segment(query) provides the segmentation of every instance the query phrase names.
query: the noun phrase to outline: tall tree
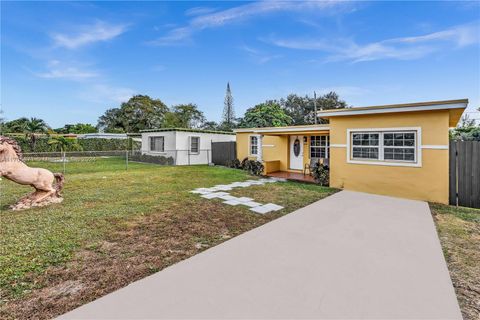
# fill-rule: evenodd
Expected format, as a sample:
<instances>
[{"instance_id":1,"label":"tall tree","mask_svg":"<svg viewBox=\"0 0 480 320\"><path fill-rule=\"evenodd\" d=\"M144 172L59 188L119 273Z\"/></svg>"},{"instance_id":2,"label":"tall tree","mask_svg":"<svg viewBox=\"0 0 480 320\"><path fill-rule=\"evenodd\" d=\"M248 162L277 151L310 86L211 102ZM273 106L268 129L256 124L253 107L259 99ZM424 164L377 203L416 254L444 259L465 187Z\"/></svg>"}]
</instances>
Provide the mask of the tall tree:
<instances>
[{"instance_id":1,"label":"tall tree","mask_svg":"<svg viewBox=\"0 0 480 320\"><path fill-rule=\"evenodd\" d=\"M51 145L53 150L58 151L64 152L69 151L78 151L82 150L82 147L78 142L76 138L68 138L60 136L56 137L54 137L49 140L47 144Z\"/></svg>"},{"instance_id":2,"label":"tall tree","mask_svg":"<svg viewBox=\"0 0 480 320\"><path fill-rule=\"evenodd\" d=\"M165 115L168 111L168 107L159 99L153 99L146 95L136 95L129 99L128 101L121 104L120 108L109 109L98 119L98 128L106 132L139 132L140 130L158 128L163 124Z\"/></svg>"},{"instance_id":3,"label":"tall tree","mask_svg":"<svg viewBox=\"0 0 480 320\"><path fill-rule=\"evenodd\" d=\"M26 131L26 125L29 120L29 119L25 117L22 117L17 119L9 121L4 123L4 132L7 133L25 133Z\"/></svg>"},{"instance_id":4,"label":"tall tree","mask_svg":"<svg viewBox=\"0 0 480 320\"><path fill-rule=\"evenodd\" d=\"M86 123L78 123L76 124L68 124L64 125L64 127L56 129L55 128L55 132L59 133L68 134L66 133L82 134L91 133L95 133L97 132L97 128L90 124Z\"/></svg>"},{"instance_id":5,"label":"tall tree","mask_svg":"<svg viewBox=\"0 0 480 320\"><path fill-rule=\"evenodd\" d=\"M37 134L42 134L46 133L49 129L49 127L45 121L41 119L35 118L31 118L27 120L29 121L24 122L24 132L29 139L32 150L35 150L36 142L37 138Z\"/></svg>"},{"instance_id":6,"label":"tall tree","mask_svg":"<svg viewBox=\"0 0 480 320\"><path fill-rule=\"evenodd\" d=\"M201 129L208 130L219 130L219 125L214 121L208 121L204 123L203 123L201 127Z\"/></svg>"},{"instance_id":7,"label":"tall tree","mask_svg":"<svg viewBox=\"0 0 480 320\"><path fill-rule=\"evenodd\" d=\"M225 128L232 129L235 125L235 120L234 103L232 93L231 91L229 82L227 82L226 94L225 96L223 114L222 122L221 126Z\"/></svg>"},{"instance_id":8,"label":"tall tree","mask_svg":"<svg viewBox=\"0 0 480 320\"><path fill-rule=\"evenodd\" d=\"M291 124L293 120L277 102L273 101L267 101L267 102L260 104L248 109L247 110L244 116L241 120L239 126L244 128L249 127L268 127L287 126Z\"/></svg>"},{"instance_id":9,"label":"tall tree","mask_svg":"<svg viewBox=\"0 0 480 320\"><path fill-rule=\"evenodd\" d=\"M189 104L180 104L172 107L172 110L166 114L165 119L163 126L173 128L171 127L184 128L200 128L206 120L203 112L198 109L197 105L191 103Z\"/></svg>"},{"instance_id":10,"label":"tall tree","mask_svg":"<svg viewBox=\"0 0 480 320\"><path fill-rule=\"evenodd\" d=\"M289 94L286 99L281 99L279 102L286 111L288 115L292 117L294 125L313 124L315 123L314 98L307 95L303 97L293 94ZM335 92L330 92L328 93L317 97L317 110L325 110L343 108L347 106L346 102L339 97ZM319 119L320 123L326 121Z\"/></svg>"},{"instance_id":11,"label":"tall tree","mask_svg":"<svg viewBox=\"0 0 480 320\"><path fill-rule=\"evenodd\" d=\"M462 117L460 122L456 128L450 131L450 138L455 140L472 141L470 140L480 141L480 124L476 126L476 121L468 116L468 113Z\"/></svg>"},{"instance_id":12,"label":"tall tree","mask_svg":"<svg viewBox=\"0 0 480 320\"><path fill-rule=\"evenodd\" d=\"M290 94L284 99L282 98L279 102L281 106L285 109L286 113L293 119L293 124L298 125L307 124L306 117L308 113L312 112L313 104L311 100L307 95L303 97L295 94Z\"/></svg>"}]
</instances>

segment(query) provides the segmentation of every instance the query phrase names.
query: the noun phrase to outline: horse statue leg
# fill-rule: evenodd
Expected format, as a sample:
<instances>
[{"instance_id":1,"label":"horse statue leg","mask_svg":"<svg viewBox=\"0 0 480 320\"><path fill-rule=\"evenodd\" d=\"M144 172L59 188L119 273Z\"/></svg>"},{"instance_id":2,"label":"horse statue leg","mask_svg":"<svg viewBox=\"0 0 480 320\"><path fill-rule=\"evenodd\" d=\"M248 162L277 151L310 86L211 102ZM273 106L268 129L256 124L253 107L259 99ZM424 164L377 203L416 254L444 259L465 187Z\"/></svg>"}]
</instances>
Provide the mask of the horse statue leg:
<instances>
[{"instance_id":1,"label":"horse statue leg","mask_svg":"<svg viewBox=\"0 0 480 320\"><path fill-rule=\"evenodd\" d=\"M36 190L36 192L40 191L46 193L34 201L38 203L52 196L61 197L61 193L60 193L63 188L64 178L63 174L59 173L52 173L48 171L44 172L45 176L44 179L40 179L32 185ZM54 186L50 175L53 175L54 179L56 183Z\"/></svg>"}]
</instances>

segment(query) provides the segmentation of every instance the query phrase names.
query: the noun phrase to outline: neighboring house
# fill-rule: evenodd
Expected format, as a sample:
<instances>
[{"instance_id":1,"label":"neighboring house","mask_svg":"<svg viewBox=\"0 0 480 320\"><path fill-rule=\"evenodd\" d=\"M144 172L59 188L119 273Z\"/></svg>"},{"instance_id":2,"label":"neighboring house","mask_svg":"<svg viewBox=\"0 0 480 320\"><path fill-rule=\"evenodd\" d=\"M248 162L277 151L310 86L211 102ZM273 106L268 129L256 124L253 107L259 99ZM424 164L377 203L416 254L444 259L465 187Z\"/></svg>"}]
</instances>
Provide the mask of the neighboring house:
<instances>
[{"instance_id":1,"label":"neighboring house","mask_svg":"<svg viewBox=\"0 0 480 320\"><path fill-rule=\"evenodd\" d=\"M95 138L106 139L127 139L127 134L117 133L89 133L85 134L77 134L77 138L80 139L91 139Z\"/></svg>"},{"instance_id":2,"label":"neighboring house","mask_svg":"<svg viewBox=\"0 0 480 320\"><path fill-rule=\"evenodd\" d=\"M365 192L443 203L447 204L449 199L449 128L455 127L468 103L467 99L457 100L439 101L318 111L318 117L329 120L329 124L282 127L237 129L237 154L239 159L246 157L263 161L266 174L277 171L296 172L301 173L310 160L319 158L330 164L330 186Z\"/></svg>"},{"instance_id":3,"label":"neighboring house","mask_svg":"<svg viewBox=\"0 0 480 320\"><path fill-rule=\"evenodd\" d=\"M142 154L163 156L168 157L173 157L176 165L203 164L207 164L211 162L212 157L211 153L212 147L212 142L221 142L236 141L235 133L229 132L194 129L172 128L166 128L164 129L154 129L141 131L142 139Z\"/></svg>"}]
</instances>

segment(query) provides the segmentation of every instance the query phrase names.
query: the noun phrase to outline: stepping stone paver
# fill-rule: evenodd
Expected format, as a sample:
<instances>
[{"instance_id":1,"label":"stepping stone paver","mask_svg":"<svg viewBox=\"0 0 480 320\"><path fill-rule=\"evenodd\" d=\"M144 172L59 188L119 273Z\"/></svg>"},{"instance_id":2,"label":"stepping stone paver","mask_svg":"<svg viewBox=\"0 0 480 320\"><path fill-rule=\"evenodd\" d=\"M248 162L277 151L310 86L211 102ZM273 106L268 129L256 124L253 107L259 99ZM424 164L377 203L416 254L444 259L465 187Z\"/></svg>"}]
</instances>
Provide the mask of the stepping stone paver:
<instances>
[{"instance_id":1,"label":"stepping stone paver","mask_svg":"<svg viewBox=\"0 0 480 320\"><path fill-rule=\"evenodd\" d=\"M235 197L226 192L238 187L247 187L255 185L263 185L266 183L274 183L280 181L286 181L286 179L273 177L271 178L263 178L256 180L251 179L241 182L235 182L228 184L218 185L208 188L198 188L189 192L199 194L206 199L212 199L217 198L222 199L224 204L235 206L238 205L244 205L250 208L251 211L262 214L283 209L283 207L272 203L263 204L253 201L253 198L245 197Z\"/></svg>"},{"instance_id":2,"label":"stepping stone paver","mask_svg":"<svg viewBox=\"0 0 480 320\"><path fill-rule=\"evenodd\" d=\"M245 197L240 197L236 199L237 201L242 202L248 202L253 201L253 198Z\"/></svg>"},{"instance_id":3,"label":"stepping stone paver","mask_svg":"<svg viewBox=\"0 0 480 320\"><path fill-rule=\"evenodd\" d=\"M216 190L223 191L227 191L232 190L232 187L228 185L218 185L214 187Z\"/></svg>"},{"instance_id":4,"label":"stepping stone paver","mask_svg":"<svg viewBox=\"0 0 480 320\"><path fill-rule=\"evenodd\" d=\"M257 202L251 201L247 202L243 202L240 204L250 207L254 207L261 206L262 204Z\"/></svg>"},{"instance_id":5,"label":"stepping stone paver","mask_svg":"<svg viewBox=\"0 0 480 320\"><path fill-rule=\"evenodd\" d=\"M255 212L263 214L273 211L277 211L283 209L283 207L272 203L269 203L267 204L255 207L250 208L250 210Z\"/></svg>"},{"instance_id":6,"label":"stepping stone paver","mask_svg":"<svg viewBox=\"0 0 480 320\"><path fill-rule=\"evenodd\" d=\"M213 192L209 189L203 188L201 188L206 190L204 190L196 189L189 192L196 194L207 194Z\"/></svg>"},{"instance_id":7,"label":"stepping stone paver","mask_svg":"<svg viewBox=\"0 0 480 320\"><path fill-rule=\"evenodd\" d=\"M214 193L210 193L206 194L200 196L207 199L219 198L218 197L224 196L229 194L225 192L212 192Z\"/></svg>"},{"instance_id":8,"label":"stepping stone paver","mask_svg":"<svg viewBox=\"0 0 480 320\"><path fill-rule=\"evenodd\" d=\"M268 203L262 206L263 207L270 209L274 211L277 211L282 209L285 207L282 207L282 206L271 203Z\"/></svg>"},{"instance_id":9,"label":"stepping stone paver","mask_svg":"<svg viewBox=\"0 0 480 320\"><path fill-rule=\"evenodd\" d=\"M267 208L263 206L256 206L258 207L253 207L249 209L251 211L262 214L268 213L269 212L274 210Z\"/></svg>"},{"instance_id":10,"label":"stepping stone paver","mask_svg":"<svg viewBox=\"0 0 480 320\"><path fill-rule=\"evenodd\" d=\"M238 198L234 196L228 195L229 194L225 195L218 197L218 198L229 201L230 200L237 200Z\"/></svg>"},{"instance_id":11,"label":"stepping stone paver","mask_svg":"<svg viewBox=\"0 0 480 320\"><path fill-rule=\"evenodd\" d=\"M222 202L225 204L234 206L242 204L242 202L240 202L237 200L230 200Z\"/></svg>"}]
</instances>

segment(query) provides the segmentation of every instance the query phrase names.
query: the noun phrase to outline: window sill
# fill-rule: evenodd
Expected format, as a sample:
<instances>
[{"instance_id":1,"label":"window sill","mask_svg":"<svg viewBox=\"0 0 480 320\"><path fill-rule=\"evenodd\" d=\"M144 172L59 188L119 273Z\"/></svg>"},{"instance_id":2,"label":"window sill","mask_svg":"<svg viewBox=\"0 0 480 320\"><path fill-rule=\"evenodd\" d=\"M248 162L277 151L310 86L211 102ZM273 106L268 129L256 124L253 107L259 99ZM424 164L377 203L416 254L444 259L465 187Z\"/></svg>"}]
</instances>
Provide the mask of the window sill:
<instances>
[{"instance_id":1,"label":"window sill","mask_svg":"<svg viewBox=\"0 0 480 320\"><path fill-rule=\"evenodd\" d=\"M398 162L390 161L392 162L387 161L369 160L347 160L347 163L354 164L374 165L379 166L390 166L411 167L418 167L416 168L422 167L422 166L421 162L415 162L417 163L411 162Z\"/></svg>"}]
</instances>

